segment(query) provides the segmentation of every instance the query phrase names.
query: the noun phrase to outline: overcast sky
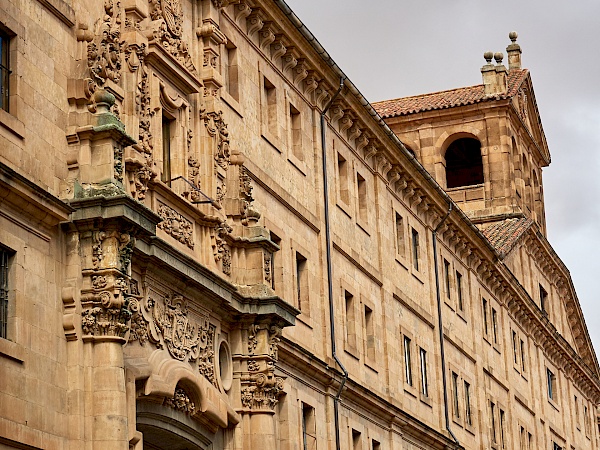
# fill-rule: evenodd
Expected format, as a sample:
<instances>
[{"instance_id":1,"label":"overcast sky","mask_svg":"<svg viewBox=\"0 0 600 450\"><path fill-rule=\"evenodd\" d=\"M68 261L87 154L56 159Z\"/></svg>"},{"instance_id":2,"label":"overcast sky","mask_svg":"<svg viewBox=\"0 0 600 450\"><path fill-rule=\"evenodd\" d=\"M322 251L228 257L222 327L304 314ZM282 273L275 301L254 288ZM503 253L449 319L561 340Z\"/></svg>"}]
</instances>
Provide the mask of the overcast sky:
<instances>
[{"instance_id":1,"label":"overcast sky","mask_svg":"<svg viewBox=\"0 0 600 450\"><path fill-rule=\"evenodd\" d=\"M506 65L506 47L510 42L507 34L514 29L520 34L517 42L521 45L523 67L530 70L536 98L553 163L543 171L547 225L549 241L570 270L595 348L600 351L600 306L597 293L597 283L600 276L600 238L598 221L600 216L600 59L598 55L600 24L600 0L561 1L417 0L381 0L377 1L351 0L285 0L363 94L372 102L482 83L480 69L484 63L483 54L487 50L504 52Z\"/></svg>"}]
</instances>

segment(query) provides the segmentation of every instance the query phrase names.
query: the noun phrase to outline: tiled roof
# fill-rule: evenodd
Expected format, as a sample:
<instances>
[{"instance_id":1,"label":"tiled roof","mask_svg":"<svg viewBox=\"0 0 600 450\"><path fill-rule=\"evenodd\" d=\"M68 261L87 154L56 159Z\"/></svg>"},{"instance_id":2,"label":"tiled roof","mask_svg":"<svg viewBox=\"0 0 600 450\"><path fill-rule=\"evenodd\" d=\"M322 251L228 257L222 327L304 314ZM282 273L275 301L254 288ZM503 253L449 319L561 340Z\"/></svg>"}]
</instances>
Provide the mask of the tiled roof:
<instances>
[{"instance_id":1,"label":"tiled roof","mask_svg":"<svg viewBox=\"0 0 600 450\"><path fill-rule=\"evenodd\" d=\"M499 222L495 223L481 230L483 234L497 251L503 256L507 255L525 231L529 229L533 223L532 219L524 218L512 218Z\"/></svg>"},{"instance_id":2,"label":"tiled roof","mask_svg":"<svg viewBox=\"0 0 600 450\"><path fill-rule=\"evenodd\" d=\"M494 100L510 98L516 94L529 72L527 69L513 69L508 72L507 85L508 86L507 93L489 97L485 95L483 84L427 94L401 98L372 103L372 105L382 118L387 118L426 111L450 108L460 106L468 105L490 100Z\"/></svg>"}]
</instances>

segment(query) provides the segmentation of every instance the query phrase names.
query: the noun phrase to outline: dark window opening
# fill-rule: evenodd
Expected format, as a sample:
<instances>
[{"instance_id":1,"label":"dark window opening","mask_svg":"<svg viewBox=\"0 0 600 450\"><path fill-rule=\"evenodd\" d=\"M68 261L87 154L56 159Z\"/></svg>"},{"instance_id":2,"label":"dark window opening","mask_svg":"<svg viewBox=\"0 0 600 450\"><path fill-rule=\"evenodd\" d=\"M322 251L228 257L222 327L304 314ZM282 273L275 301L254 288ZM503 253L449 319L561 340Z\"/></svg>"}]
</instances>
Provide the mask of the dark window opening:
<instances>
[{"instance_id":1,"label":"dark window opening","mask_svg":"<svg viewBox=\"0 0 600 450\"><path fill-rule=\"evenodd\" d=\"M7 34L0 30L0 108L8 112L9 108L9 77L11 73L9 66L9 46L10 38Z\"/></svg>"},{"instance_id":2,"label":"dark window opening","mask_svg":"<svg viewBox=\"0 0 600 450\"><path fill-rule=\"evenodd\" d=\"M0 338L8 338L8 294L9 290L8 281L9 257L10 256L8 251L0 247Z\"/></svg>"},{"instance_id":3,"label":"dark window opening","mask_svg":"<svg viewBox=\"0 0 600 450\"><path fill-rule=\"evenodd\" d=\"M174 120L168 117L163 114L162 119L162 132L163 154L163 165L162 169L161 180L165 183L170 186L171 184L171 131Z\"/></svg>"},{"instance_id":4,"label":"dark window opening","mask_svg":"<svg viewBox=\"0 0 600 450\"><path fill-rule=\"evenodd\" d=\"M449 146L445 154L446 164L446 174L447 188L451 188L481 184L484 182L483 171L483 166L481 152L481 145L478 140L471 138L463 138L455 141Z\"/></svg>"}]
</instances>

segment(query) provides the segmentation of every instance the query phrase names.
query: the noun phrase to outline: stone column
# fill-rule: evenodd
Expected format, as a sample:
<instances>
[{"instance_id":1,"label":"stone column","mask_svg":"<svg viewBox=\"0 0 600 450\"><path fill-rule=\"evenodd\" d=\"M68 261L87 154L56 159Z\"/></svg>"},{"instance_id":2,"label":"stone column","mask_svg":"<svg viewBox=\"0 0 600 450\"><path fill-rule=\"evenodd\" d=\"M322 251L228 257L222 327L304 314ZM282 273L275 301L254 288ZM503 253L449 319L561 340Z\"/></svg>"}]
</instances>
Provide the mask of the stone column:
<instances>
[{"instance_id":1,"label":"stone column","mask_svg":"<svg viewBox=\"0 0 600 450\"><path fill-rule=\"evenodd\" d=\"M124 338L128 328L131 315L127 293L129 282L128 272L130 257L134 242L131 236L110 225L105 228L80 232L83 273L81 297L82 315L82 341L91 346L91 360L84 361L84 365L91 367L91 385L87 397L90 401L86 406L88 415L92 418L91 434L93 450L128 449L127 399L122 345L126 342Z\"/></svg>"}]
</instances>

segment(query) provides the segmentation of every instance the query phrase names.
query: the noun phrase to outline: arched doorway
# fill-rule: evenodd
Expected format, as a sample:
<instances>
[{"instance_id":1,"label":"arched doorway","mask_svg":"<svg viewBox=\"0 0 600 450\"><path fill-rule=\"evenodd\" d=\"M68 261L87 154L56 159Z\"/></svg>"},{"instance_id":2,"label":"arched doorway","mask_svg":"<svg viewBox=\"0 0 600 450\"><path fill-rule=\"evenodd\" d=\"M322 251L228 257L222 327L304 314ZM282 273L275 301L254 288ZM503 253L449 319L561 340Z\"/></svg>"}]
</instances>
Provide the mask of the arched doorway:
<instances>
[{"instance_id":1,"label":"arched doorway","mask_svg":"<svg viewBox=\"0 0 600 450\"><path fill-rule=\"evenodd\" d=\"M181 411L168 404L162 404L149 401L138 401L136 409L136 428L143 434L143 450L223 450L223 436L220 430L212 430L185 411Z\"/></svg>"}]
</instances>

